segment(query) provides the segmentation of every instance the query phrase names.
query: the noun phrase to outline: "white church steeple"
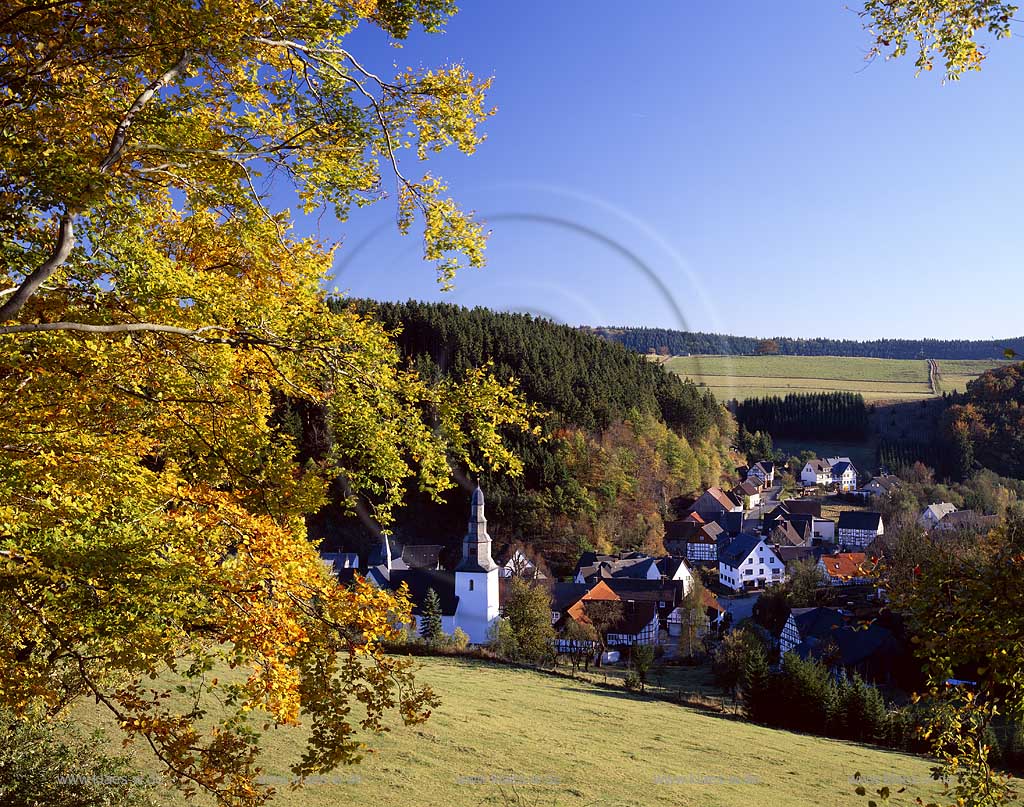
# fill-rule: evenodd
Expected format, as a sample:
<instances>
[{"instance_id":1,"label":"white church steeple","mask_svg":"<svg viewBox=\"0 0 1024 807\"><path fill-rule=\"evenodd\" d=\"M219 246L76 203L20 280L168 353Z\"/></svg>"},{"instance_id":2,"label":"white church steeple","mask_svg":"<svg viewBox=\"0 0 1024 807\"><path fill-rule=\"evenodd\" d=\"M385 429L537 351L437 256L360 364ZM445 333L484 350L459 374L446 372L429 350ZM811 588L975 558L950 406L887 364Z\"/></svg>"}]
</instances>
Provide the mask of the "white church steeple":
<instances>
[{"instance_id":1,"label":"white church steeple","mask_svg":"<svg viewBox=\"0 0 1024 807\"><path fill-rule=\"evenodd\" d=\"M455 592L458 602L455 618L456 625L466 632L473 643L482 644L488 640L488 630L499 613L499 595L498 568L491 555L491 539L487 531L484 509L484 494L478 485L472 495L470 516L467 532L463 540L462 558L455 570Z\"/></svg>"}]
</instances>

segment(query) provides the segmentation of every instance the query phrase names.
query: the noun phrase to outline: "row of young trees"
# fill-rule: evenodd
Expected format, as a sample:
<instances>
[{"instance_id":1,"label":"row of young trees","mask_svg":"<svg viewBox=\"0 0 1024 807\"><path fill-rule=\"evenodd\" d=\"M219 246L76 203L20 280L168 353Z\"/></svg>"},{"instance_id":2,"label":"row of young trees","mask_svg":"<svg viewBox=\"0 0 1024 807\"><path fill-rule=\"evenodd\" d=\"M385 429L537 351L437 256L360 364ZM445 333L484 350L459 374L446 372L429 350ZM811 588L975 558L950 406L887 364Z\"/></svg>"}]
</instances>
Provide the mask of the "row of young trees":
<instances>
[{"instance_id":1,"label":"row of young trees","mask_svg":"<svg viewBox=\"0 0 1024 807\"><path fill-rule=\"evenodd\" d=\"M774 337L770 339L658 328L630 327L596 327L587 329L642 354L653 353L671 355L759 355L770 352L784 355L865 357L899 359L998 359L1003 357L1005 349L1010 348L1024 352L1024 338L1019 337L1002 340L981 340L887 339L864 341L842 339Z\"/></svg>"},{"instance_id":2,"label":"row of young trees","mask_svg":"<svg viewBox=\"0 0 1024 807\"><path fill-rule=\"evenodd\" d=\"M784 397L772 396L748 399L735 404L734 412L738 422L750 432L763 431L779 438L863 440L866 436L869 426L869 413L862 394L849 392L793 393Z\"/></svg>"}]
</instances>

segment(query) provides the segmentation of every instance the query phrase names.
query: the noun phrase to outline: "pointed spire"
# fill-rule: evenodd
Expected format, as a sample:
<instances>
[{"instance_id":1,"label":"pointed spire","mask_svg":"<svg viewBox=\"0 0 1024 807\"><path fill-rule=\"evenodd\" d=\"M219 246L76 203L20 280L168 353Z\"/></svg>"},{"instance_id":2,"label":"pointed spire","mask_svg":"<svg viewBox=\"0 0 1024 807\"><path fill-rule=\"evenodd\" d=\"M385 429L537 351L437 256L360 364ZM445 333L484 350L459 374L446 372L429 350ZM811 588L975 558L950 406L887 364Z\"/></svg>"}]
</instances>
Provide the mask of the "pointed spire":
<instances>
[{"instance_id":1,"label":"pointed spire","mask_svg":"<svg viewBox=\"0 0 1024 807\"><path fill-rule=\"evenodd\" d=\"M478 483L471 497L471 509L467 532L463 542L463 553L462 560L455 571L489 571L497 568L491 556L491 539L487 531L484 495Z\"/></svg>"}]
</instances>

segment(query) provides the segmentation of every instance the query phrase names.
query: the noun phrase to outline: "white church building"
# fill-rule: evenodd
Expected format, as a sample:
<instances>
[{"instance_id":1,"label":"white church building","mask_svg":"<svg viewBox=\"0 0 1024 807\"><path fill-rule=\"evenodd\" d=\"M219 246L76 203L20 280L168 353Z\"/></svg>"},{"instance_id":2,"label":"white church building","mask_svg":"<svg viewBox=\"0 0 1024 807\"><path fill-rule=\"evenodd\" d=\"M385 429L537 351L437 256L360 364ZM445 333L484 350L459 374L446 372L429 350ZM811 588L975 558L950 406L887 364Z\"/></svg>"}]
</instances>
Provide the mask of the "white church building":
<instances>
[{"instance_id":1,"label":"white church building","mask_svg":"<svg viewBox=\"0 0 1024 807\"><path fill-rule=\"evenodd\" d=\"M441 605L443 631L451 635L457 627L467 634L471 643L482 644L487 643L489 627L499 616L499 568L492 558L492 546L486 523L483 492L478 486L472 494L471 511L467 532L462 542L462 557L454 572L436 568L412 568L393 560L389 541L385 538L382 549L382 563L371 566L366 577L378 586L396 589L404 582L408 585L418 629L422 615L421 606L429 590L433 589L438 595Z\"/></svg>"}]
</instances>

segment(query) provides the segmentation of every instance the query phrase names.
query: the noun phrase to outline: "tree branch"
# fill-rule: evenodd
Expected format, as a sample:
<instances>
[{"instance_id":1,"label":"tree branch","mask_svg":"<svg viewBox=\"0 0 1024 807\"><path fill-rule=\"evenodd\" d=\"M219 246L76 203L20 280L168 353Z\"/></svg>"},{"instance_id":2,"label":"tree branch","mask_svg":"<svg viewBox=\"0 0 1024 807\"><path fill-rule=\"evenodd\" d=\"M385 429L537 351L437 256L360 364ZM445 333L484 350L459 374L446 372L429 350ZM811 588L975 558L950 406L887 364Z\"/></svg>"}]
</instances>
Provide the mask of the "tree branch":
<instances>
[{"instance_id":1,"label":"tree branch","mask_svg":"<svg viewBox=\"0 0 1024 807\"><path fill-rule=\"evenodd\" d=\"M116 128L106 155L99 165L99 171L104 174L113 166L120 156L124 148L129 130L137 113L147 104L160 89L167 85L181 74L187 66L193 55L191 51L185 50L176 64L148 85L144 91L138 96L118 124Z\"/></svg>"},{"instance_id":2,"label":"tree branch","mask_svg":"<svg viewBox=\"0 0 1024 807\"><path fill-rule=\"evenodd\" d=\"M0 308L0 322L4 322L15 318L25 303L39 288L66 260L74 245L73 214L69 211L63 214L60 220L57 241L49 257L26 278L9 299Z\"/></svg>"},{"instance_id":3,"label":"tree branch","mask_svg":"<svg viewBox=\"0 0 1024 807\"><path fill-rule=\"evenodd\" d=\"M0 308L0 322L10 321L15 318L28 300L39 288L67 259L74 245L73 219L76 211L70 208L61 216L56 245L49 258L32 272L10 298ZM147 86L135 100L117 125L106 155L97 168L100 173L107 173L119 158L124 148L130 128L136 115L155 95L158 91L179 76L192 58L192 51L186 50L182 54L177 63Z\"/></svg>"}]
</instances>

